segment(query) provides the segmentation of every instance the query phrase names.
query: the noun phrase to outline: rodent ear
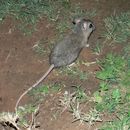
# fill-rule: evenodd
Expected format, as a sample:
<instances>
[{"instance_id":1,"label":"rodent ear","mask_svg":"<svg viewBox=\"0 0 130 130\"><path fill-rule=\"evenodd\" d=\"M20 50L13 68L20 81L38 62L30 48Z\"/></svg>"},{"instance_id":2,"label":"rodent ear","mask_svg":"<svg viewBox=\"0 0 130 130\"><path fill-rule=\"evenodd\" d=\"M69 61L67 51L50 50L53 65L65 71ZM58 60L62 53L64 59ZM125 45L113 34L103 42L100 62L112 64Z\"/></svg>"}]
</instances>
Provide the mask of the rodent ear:
<instances>
[{"instance_id":1,"label":"rodent ear","mask_svg":"<svg viewBox=\"0 0 130 130\"><path fill-rule=\"evenodd\" d=\"M81 18L75 18L72 23L75 24L79 24L77 23L81 22Z\"/></svg>"}]
</instances>

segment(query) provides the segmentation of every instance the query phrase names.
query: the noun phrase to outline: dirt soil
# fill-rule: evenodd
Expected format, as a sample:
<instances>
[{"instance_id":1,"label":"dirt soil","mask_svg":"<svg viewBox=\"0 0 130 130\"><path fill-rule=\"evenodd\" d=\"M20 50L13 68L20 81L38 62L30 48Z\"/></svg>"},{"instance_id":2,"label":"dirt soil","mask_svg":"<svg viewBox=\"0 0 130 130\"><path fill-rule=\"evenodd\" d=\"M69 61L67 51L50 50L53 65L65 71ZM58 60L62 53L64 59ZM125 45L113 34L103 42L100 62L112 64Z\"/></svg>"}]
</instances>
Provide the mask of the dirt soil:
<instances>
[{"instance_id":1,"label":"dirt soil","mask_svg":"<svg viewBox=\"0 0 130 130\"><path fill-rule=\"evenodd\" d=\"M33 49L33 47L37 42L45 37L49 38L53 38L54 34L54 27L47 22L46 19L42 19L37 26L37 31L30 36L25 36L19 31L15 27L16 22L14 22L12 18L7 18L4 23L0 24L0 80L0 112L14 111L15 104L18 98L21 94L41 77L41 75L45 73L49 66L48 59L48 55L45 55L42 57L36 54L36 53ZM91 93L95 91L98 87L98 81L93 74L86 80L84 81L76 79L63 75L64 74L57 75L57 70L54 70L48 77L44 82L49 83L60 82L66 85L67 87L59 93L55 93L47 96L45 100L42 103L40 107L40 112L38 116L37 120L40 124L40 130L80 130L78 129L85 130L96 130L101 123L97 123L92 126L86 123L79 124L81 123L79 121L72 123L74 117L70 113L66 111L62 113L59 112L59 108L58 103L59 96L64 93L65 90L71 89L71 86L78 84L82 86L85 89L86 93ZM96 60L96 58L103 57L106 53L111 51L115 51L119 52L122 46L104 47L104 50L99 57L93 53L94 46L95 48L95 43L99 40L103 41L104 39L100 37L101 33L104 29L103 19L110 15L110 14L117 13L124 11L128 11L130 6L130 1L128 0L86 0L80 0L82 7L88 10L95 9L97 10L96 16L92 20L96 26L96 30L91 37L89 42L90 44L90 48L85 48L82 52L79 58L80 59L88 62L92 62ZM89 72L94 73L100 69L97 64L93 64L88 67L83 65L81 65L79 69ZM19 105L23 105L30 102L30 97L26 96ZM79 0L73 0L73 2L79 2ZM89 104L86 109L89 111Z\"/></svg>"}]
</instances>

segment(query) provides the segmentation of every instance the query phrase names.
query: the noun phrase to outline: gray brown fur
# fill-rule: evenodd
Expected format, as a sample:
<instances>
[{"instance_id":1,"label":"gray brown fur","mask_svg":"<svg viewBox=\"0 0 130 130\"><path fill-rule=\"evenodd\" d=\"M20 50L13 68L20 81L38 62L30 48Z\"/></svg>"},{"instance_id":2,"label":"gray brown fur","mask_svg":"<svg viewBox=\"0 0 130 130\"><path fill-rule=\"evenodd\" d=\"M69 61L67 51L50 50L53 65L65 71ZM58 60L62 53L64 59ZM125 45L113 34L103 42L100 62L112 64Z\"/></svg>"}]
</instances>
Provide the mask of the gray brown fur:
<instances>
[{"instance_id":1,"label":"gray brown fur","mask_svg":"<svg viewBox=\"0 0 130 130\"><path fill-rule=\"evenodd\" d=\"M80 53L83 48L87 46L86 45L88 41L88 39L90 35L93 31L95 28L93 24L90 20L82 19L77 22L76 21L73 23L77 24L75 26L75 30L69 35L65 37L62 41L57 44L56 45L52 51L50 55L50 62L51 66L53 64L55 68L58 67L60 67L68 65L72 63L76 60ZM86 29L83 28L85 25Z\"/></svg>"}]
</instances>

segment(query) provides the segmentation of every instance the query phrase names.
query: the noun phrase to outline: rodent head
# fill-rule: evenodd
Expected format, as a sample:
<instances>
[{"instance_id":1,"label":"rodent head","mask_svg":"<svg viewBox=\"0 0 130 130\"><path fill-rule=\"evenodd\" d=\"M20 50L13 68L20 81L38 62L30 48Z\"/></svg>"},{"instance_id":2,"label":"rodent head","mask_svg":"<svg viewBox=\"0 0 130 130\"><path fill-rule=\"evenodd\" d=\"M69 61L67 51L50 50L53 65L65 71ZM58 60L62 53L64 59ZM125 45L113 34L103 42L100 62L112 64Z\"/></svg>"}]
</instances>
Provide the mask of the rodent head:
<instances>
[{"instance_id":1,"label":"rodent head","mask_svg":"<svg viewBox=\"0 0 130 130\"><path fill-rule=\"evenodd\" d=\"M75 24L76 25L75 30L75 32L80 33L82 32L85 36L86 34L86 37L90 37L89 36L95 29L95 27L92 21L88 19L84 19L78 18L79 19L75 19L73 22L73 24Z\"/></svg>"}]
</instances>

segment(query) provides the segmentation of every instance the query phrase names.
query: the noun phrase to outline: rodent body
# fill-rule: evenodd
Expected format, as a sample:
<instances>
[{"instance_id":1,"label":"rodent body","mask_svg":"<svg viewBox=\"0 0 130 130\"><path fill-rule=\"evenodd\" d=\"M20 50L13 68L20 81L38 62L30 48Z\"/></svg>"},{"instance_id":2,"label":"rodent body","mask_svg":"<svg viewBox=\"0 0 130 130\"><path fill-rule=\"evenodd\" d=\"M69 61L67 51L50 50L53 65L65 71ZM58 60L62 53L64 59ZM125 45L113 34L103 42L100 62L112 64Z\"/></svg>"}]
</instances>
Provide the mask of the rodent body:
<instances>
[{"instance_id":1,"label":"rodent body","mask_svg":"<svg viewBox=\"0 0 130 130\"><path fill-rule=\"evenodd\" d=\"M66 66L74 62L77 58L80 53L81 49L82 51L83 46L80 44L78 43L80 42L82 38L80 37L76 34L72 34L68 36L67 36L64 40L57 44L53 50L52 51L50 57L50 62L51 66L53 63L55 68L56 66L56 68L59 67ZM76 38L79 37L79 39Z\"/></svg>"},{"instance_id":2,"label":"rodent body","mask_svg":"<svg viewBox=\"0 0 130 130\"><path fill-rule=\"evenodd\" d=\"M95 28L93 24L90 20L83 19L81 20L80 20L76 23L74 24L76 24L75 31L71 33L71 34L67 36L60 42L55 46L51 53L50 58L50 62L51 66L53 64L55 68L65 66L70 64L74 62L78 57L81 51L84 47L86 47L87 42L90 35ZM90 25L90 29L89 27Z\"/></svg>"},{"instance_id":3,"label":"rodent body","mask_svg":"<svg viewBox=\"0 0 130 130\"><path fill-rule=\"evenodd\" d=\"M17 107L20 101L24 95L30 91L30 90L38 85L39 85L39 83L43 81L54 68L56 68L69 65L73 63L78 57L81 51L84 47L86 47L88 40L91 34L95 28L95 27L92 22L92 21L84 19L75 19L75 21L73 23L75 24L75 28L73 32L67 36L61 41L55 45L55 46L52 50L50 54L49 60L50 62L50 66L46 73L34 84L27 90L21 95L16 104L15 110Z\"/></svg>"}]
</instances>

